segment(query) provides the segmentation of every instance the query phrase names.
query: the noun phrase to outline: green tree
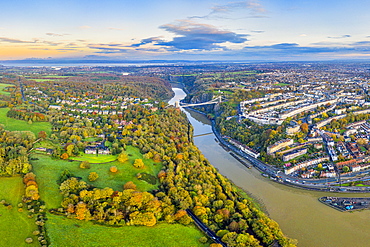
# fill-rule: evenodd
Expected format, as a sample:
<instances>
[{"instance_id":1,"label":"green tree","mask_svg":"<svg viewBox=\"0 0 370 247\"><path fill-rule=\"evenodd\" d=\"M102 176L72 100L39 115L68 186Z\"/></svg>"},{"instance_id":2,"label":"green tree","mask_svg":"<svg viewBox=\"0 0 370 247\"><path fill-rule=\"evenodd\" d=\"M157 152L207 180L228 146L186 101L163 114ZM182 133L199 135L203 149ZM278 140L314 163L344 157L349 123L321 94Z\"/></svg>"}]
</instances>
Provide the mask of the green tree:
<instances>
[{"instance_id":1,"label":"green tree","mask_svg":"<svg viewBox=\"0 0 370 247\"><path fill-rule=\"evenodd\" d=\"M350 171L350 168L347 166L343 166L342 170L345 174L346 173Z\"/></svg>"}]
</instances>

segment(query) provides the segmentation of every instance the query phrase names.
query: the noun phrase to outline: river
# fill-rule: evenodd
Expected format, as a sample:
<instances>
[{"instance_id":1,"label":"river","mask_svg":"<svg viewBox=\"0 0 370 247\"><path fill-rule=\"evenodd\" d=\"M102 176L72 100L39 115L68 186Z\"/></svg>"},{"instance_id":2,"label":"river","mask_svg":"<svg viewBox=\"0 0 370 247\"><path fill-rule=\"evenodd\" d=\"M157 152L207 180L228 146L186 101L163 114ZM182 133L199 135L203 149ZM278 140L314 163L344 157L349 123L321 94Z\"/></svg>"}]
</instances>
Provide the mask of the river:
<instances>
[{"instance_id":1,"label":"river","mask_svg":"<svg viewBox=\"0 0 370 247\"><path fill-rule=\"evenodd\" d=\"M203 136L194 137L194 141L197 146L214 167L218 169L221 174L228 178L258 201L263 207L268 215L277 222L278 222L285 235L298 240L298 246L303 247L335 247L344 246L359 247L370 246L370 210L366 210L359 212L340 212L325 205L319 202L318 198L323 196L370 197L370 194L340 194L325 192L308 191L294 188L279 184L261 176L259 172L254 168L248 169L236 160L220 146L215 140L215 136L212 134ZM192 111L184 110L187 116L194 128L194 135L202 134L212 132L210 121L203 115ZM169 101L170 105L186 96L185 92L181 89L177 88L172 88L175 93L174 98Z\"/></svg>"}]
</instances>

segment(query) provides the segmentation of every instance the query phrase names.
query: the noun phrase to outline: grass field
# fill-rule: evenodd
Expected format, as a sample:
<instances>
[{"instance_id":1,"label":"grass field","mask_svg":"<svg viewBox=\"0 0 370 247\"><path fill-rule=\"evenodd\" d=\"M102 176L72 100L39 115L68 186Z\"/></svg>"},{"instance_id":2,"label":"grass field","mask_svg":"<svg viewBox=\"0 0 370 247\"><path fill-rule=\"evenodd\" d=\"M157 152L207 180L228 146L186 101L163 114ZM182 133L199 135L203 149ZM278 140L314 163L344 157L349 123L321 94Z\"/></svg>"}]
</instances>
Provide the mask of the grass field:
<instances>
[{"instance_id":1,"label":"grass field","mask_svg":"<svg viewBox=\"0 0 370 247\"><path fill-rule=\"evenodd\" d=\"M131 154L128 161L122 164L117 161L106 164L91 164L91 169L83 169L79 168L80 161L69 162L64 160L53 159L49 156L40 154L33 154L31 158L38 158L38 160L31 160L31 163L37 176L41 198L45 201L48 208L59 208L62 197L59 193L59 186L57 183L63 171L68 170L74 175L81 178L85 181L99 188L109 187L121 191L123 190L123 186L126 182L131 181L137 185L137 189L141 191L145 191L157 189L158 183L153 185L137 178L136 175L143 172L156 176L160 170L162 166L158 164L154 165L152 160L143 160L146 166L144 169L138 169L132 166L134 159L142 158L142 156L137 148L129 146L127 148L127 153ZM92 172L97 172L100 178L93 182L88 182L88 176ZM118 167L118 173L110 173L109 168L114 165Z\"/></svg>"},{"instance_id":2,"label":"grass field","mask_svg":"<svg viewBox=\"0 0 370 247\"><path fill-rule=\"evenodd\" d=\"M0 83L0 94L6 95L10 95L12 93L4 91L3 90L3 89L9 86L15 86L11 84L6 84Z\"/></svg>"},{"instance_id":3,"label":"grass field","mask_svg":"<svg viewBox=\"0 0 370 247\"><path fill-rule=\"evenodd\" d=\"M96 246L101 246L144 247L174 247L209 246L209 244L204 245L199 243L198 239L204 235L198 229L193 226L185 226L178 224L159 224L153 227L132 226L116 227L110 227L99 225L95 225L91 222L81 221L73 219L68 219L62 216L48 214L48 220L46 224L47 229L51 242L51 247L71 246L75 247Z\"/></svg>"},{"instance_id":4,"label":"grass field","mask_svg":"<svg viewBox=\"0 0 370 247\"><path fill-rule=\"evenodd\" d=\"M6 115L9 110L9 108L0 108L0 124L4 125L6 130L15 131L23 131L28 130L32 132L37 136L37 134L41 131L45 131L49 136L51 132L51 124L48 122L35 122L31 124L28 124L28 122L11 118L8 118Z\"/></svg>"},{"instance_id":5,"label":"grass field","mask_svg":"<svg viewBox=\"0 0 370 247\"><path fill-rule=\"evenodd\" d=\"M8 247L9 246L39 246L38 242L35 236L32 235L32 232L37 229L33 219L29 219L27 216L27 211L20 212L16 211L18 210L17 204L21 202L21 198L24 192L24 186L21 177L0 177L0 200L5 200L13 206L9 209L3 205L0 205L0 234L1 238L0 242L0 246ZM32 237L34 241L32 244L25 243L25 238Z\"/></svg>"},{"instance_id":6,"label":"grass field","mask_svg":"<svg viewBox=\"0 0 370 247\"><path fill-rule=\"evenodd\" d=\"M282 83L278 83L274 85L277 86L287 86L291 84Z\"/></svg>"},{"instance_id":7,"label":"grass field","mask_svg":"<svg viewBox=\"0 0 370 247\"><path fill-rule=\"evenodd\" d=\"M38 82L52 81L57 80L55 79L28 79L31 80Z\"/></svg>"},{"instance_id":8,"label":"grass field","mask_svg":"<svg viewBox=\"0 0 370 247\"><path fill-rule=\"evenodd\" d=\"M117 159L117 155L102 155L96 156L96 154L89 154L81 153L79 157L70 157L71 160L80 161L88 161L93 164L96 163L105 163L114 161Z\"/></svg>"}]
</instances>

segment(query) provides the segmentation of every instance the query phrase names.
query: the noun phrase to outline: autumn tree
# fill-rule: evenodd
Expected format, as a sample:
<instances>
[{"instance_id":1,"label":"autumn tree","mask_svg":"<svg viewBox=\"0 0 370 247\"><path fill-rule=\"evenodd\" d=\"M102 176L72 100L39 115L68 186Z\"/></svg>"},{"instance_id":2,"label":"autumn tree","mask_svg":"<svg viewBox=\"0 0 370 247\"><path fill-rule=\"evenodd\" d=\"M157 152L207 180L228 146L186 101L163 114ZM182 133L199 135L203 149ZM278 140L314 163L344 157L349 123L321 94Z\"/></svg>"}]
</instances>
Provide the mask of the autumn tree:
<instances>
[{"instance_id":1,"label":"autumn tree","mask_svg":"<svg viewBox=\"0 0 370 247\"><path fill-rule=\"evenodd\" d=\"M90 162L88 161L83 161L81 162L79 167L82 169L90 169L91 167Z\"/></svg>"},{"instance_id":2,"label":"autumn tree","mask_svg":"<svg viewBox=\"0 0 370 247\"><path fill-rule=\"evenodd\" d=\"M301 129L303 133L308 133L309 128L308 130L308 124L307 123L303 123L300 127L300 129Z\"/></svg>"},{"instance_id":3,"label":"autumn tree","mask_svg":"<svg viewBox=\"0 0 370 247\"><path fill-rule=\"evenodd\" d=\"M132 181L128 181L128 182L124 184L123 188L125 189L123 190L133 189L131 190L136 190L137 188L137 187Z\"/></svg>"},{"instance_id":4,"label":"autumn tree","mask_svg":"<svg viewBox=\"0 0 370 247\"><path fill-rule=\"evenodd\" d=\"M128 159L128 155L124 152L120 152L122 153L118 156L117 160L121 163L123 163L127 161Z\"/></svg>"},{"instance_id":5,"label":"autumn tree","mask_svg":"<svg viewBox=\"0 0 370 247\"><path fill-rule=\"evenodd\" d=\"M95 172L91 172L88 177L88 180L92 182L97 180L99 177L99 175Z\"/></svg>"},{"instance_id":6,"label":"autumn tree","mask_svg":"<svg viewBox=\"0 0 370 247\"><path fill-rule=\"evenodd\" d=\"M134 167L139 169L143 169L144 167L144 161L143 163L142 159L135 159L134 163L133 164Z\"/></svg>"},{"instance_id":7,"label":"autumn tree","mask_svg":"<svg viewBox=\"0 0 370 247\"><path fill-rule=\"evenodd\" d=\"M117 167L115 166L111 166L110 168L110 172L115 173L118 171Z\"/></svg>"},{"instance_id":8,"label":"autumn tree","mask_svg":"<svg viewBox=\"0 0 370 247\"><path fill-rule=\"evenodd\" d=\"M65 160L69 158L69 155L67 153L63 153L60 157L62 157L60 158Z\"/></svg>"},{"instance_id":9,"label":"autumn tree","mask_svg":"<svg viewBox=\"0 0 370 247\"><path fill-rule=\"evenodd\" d=\"M40 131L38 134L38 138L45 139L46 139L47 135L45 131Z\"/></svg>"}]
</instances>

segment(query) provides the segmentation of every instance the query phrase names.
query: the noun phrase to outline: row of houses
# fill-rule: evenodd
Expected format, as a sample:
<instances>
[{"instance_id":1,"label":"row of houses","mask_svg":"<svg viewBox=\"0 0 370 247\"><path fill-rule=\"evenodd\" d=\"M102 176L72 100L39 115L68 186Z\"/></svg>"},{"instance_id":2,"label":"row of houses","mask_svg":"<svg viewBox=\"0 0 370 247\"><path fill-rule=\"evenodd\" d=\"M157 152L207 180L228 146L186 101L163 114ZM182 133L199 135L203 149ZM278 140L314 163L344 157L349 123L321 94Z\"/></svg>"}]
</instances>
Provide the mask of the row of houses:
<instances>
[{"instance_id":1,"label":"row of houses","mask_svg":"<svg viewBox=\"0 0 370 247\"><path fill-rule=\"evenodd\" d=\"M245 145L233 139L229 138L229 140L228 140L231 144L235 146L245 153L255 158L258 158L260 155L260 153Z\"/></svg>"},{"instance_id":2,"label":"row of houses","mask_svg":"<svg viewBox=\"0 0 370 247\"><path fill-rule=\"evenodd\" d=\"M289 167L291 166L286 166L285 173L285 174L289 175L297 171L302 169L303 168L314 165L330 160L328 156L323 156L325 157L321 157L314 159L308 160L295 165L296 166Z\"/></svg>"},{"instance_id":3,"label":"row of houses","mask_svg":"<svg viewBox=\"0 0 370 247\"><path fill-rule=\"evenodd\" d=\"M267 147L267 154L270 155L281 149L282 149L288 146L293 144L294 143L293 139L283 139Z\"/></svg>"}]
</instances>

